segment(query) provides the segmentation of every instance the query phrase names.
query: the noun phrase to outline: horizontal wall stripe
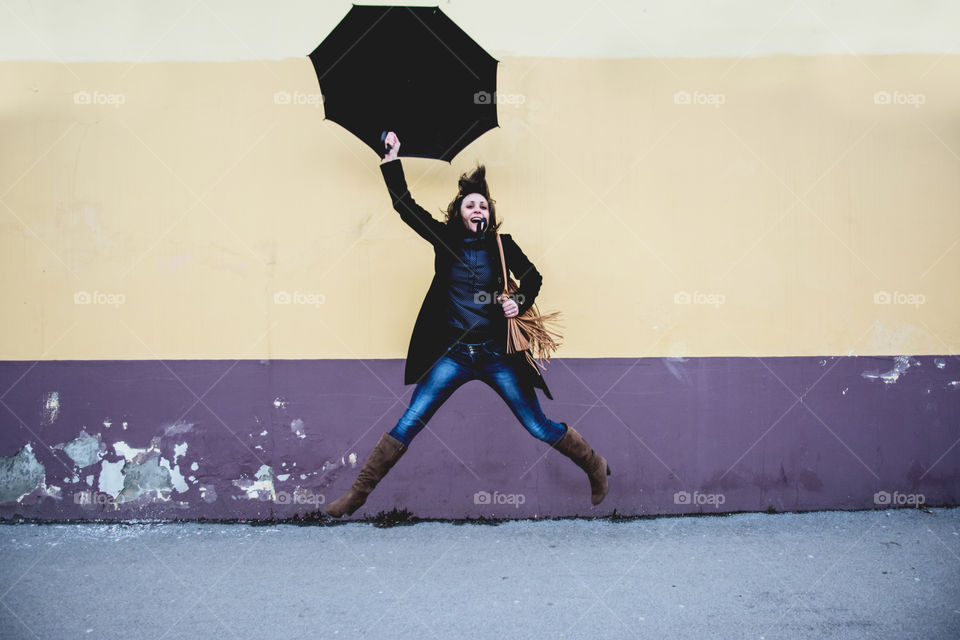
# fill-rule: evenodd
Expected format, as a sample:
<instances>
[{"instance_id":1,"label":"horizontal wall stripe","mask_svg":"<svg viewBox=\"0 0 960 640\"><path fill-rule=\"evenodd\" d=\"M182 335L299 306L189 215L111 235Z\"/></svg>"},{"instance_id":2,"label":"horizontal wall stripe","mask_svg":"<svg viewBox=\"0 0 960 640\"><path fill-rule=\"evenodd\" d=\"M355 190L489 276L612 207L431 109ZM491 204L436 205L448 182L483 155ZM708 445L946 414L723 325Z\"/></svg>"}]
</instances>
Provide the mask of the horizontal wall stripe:
<instances>
[{"instance_id":1,"label":"horizontal wall stripe","mask_svg":"<svg viewBox=\"0 0 960 640\"><path fill-rule=\"evenodd\" d=\"M438 6L496 57L531 57L604 58L747 57L777 55L956 53L955 25L960 23L960 6L948 0L878 3L867 0L807 0L797 1L741 0L735 3L702 0L668 1L601 0L593 2L568 2L491 0L445 3L435 1L403 3ZM105 61L129 62L278 60L307 55L348 12L351 2L289 1L271 4L250 0L171 0L161 3L144 0L37 3L26 0L4 0L0 25L0 60L38 60L72 62ZM380 0L367 0L359 4L397 4Z\"/></svg>"},{"instance_id":2,"label":"horizontal wall stripe","mask_svg":"<svg viewBox=\"0 0 960 640\"><path fill-rule=\"evenodd\" d=\"M564 312L562 357L912 355L957 353L960 331L956 276L959 271L960 131L953 124L960 107L959 60L922 56L673 61L674 76L657 61L504 60L500 89L524 99L500 106L500 127L485 134L449 164L424 160L403 160L414 197L437 216L455 192L457 175L483 160L506 232L511 233L545 278L538 308ZM0 76L3 146L0 150L3 298L0 358L8 360L223 358L405 358L411 329L432 274L432 249L393 212L373 153L339 126L323 120L312 66L305 59L283 63L90 65L4 62Z\"/></svg>"},{"instance_id":3,"label":"horizontal wall stripe","mask_svg":"<svg viewBox=\"0 0 960 640\"><path fill-rule=\"evenodd\" d=\"M546 373L555 401L538 394L547 418L572 424L609 463L612 470L610 495L598 509L590 508L588 479L573 463L530 436L495 392L479 381L467 382L441 407L357 516L404 508L423 518L501 517L628 515L739 511L885 508L920 501L930 505L958 504L960 489L960 357L887 357L627 359L563 359L552 362ZM76 361L0 364L0 385L6 410L0 442L0 517L123 519L146 517L267 519L303 515L349 488L379 435L390 430L405 410L412 388L401 385L403 360L242 360L238 361Z\"/></svg>"}]
</instances>

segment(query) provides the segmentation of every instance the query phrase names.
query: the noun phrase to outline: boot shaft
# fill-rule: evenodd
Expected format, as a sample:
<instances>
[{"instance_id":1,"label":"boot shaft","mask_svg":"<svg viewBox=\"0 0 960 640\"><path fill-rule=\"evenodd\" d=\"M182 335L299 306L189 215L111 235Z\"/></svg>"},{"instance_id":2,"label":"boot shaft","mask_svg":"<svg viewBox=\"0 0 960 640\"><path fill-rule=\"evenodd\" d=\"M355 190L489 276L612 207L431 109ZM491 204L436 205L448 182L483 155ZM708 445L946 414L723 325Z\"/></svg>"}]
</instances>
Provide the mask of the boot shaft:
<instances>
[{"instance_id":1,"label":"boot shaft","mask_svg":"<svg viewBox=\"0 0 960 640\"><path fill-rule=\"evenodd\" d=\"M407 450L407 446L387 433L381 436L357 477L353 485L354 490L364 493L370 493Z\"/></svg>"}]
</instances>

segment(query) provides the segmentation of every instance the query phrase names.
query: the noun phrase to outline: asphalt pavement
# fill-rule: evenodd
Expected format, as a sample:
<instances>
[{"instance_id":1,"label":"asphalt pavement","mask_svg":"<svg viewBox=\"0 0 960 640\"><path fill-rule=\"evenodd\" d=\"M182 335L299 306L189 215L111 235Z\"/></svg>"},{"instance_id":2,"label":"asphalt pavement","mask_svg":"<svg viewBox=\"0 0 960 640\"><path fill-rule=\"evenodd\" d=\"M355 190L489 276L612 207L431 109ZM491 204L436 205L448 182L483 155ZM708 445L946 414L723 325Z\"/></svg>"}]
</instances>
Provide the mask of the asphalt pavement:
<instances>
[{"instance_id":1,"label":"asphalt pavement","mask_svg":"<svg viewBox=\"0 0 960 640\"><path fill-rule=\"evenodd\" d=\"M391 526L354 522L325 526L238 523L0 524L0 635L4 639L143 638L165 640L188 638L439 638L696 638L960 639L960 509L941 508L625 519L511 521L495 524L428 522Z\"/></svg>"}]
</instances>

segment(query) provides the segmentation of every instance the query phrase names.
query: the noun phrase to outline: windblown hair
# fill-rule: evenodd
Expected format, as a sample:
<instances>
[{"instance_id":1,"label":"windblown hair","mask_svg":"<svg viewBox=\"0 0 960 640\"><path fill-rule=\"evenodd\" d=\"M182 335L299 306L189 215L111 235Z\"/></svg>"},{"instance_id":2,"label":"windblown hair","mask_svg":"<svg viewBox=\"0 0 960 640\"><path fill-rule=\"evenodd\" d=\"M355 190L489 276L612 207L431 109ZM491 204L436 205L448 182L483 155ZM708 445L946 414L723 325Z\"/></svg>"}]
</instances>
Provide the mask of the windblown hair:
<instances>
[{"instance_id":1,"label":"windblown hair","mask_svg":"<svg viewBox=\"0 0 960 640\"><path fill-rule=\"evenodd\" d=\"M500 224L495 211L495 201L491 198L485 176L485 166L480 164L471 172L462 174L458 181L459 187L457 196L451 201L446 210L446 225L463 224L460 211L464 198L471 193L478 193L487 198L489 214L489 225L484 234L498 231Z\"/></svg>"}]
</instances>

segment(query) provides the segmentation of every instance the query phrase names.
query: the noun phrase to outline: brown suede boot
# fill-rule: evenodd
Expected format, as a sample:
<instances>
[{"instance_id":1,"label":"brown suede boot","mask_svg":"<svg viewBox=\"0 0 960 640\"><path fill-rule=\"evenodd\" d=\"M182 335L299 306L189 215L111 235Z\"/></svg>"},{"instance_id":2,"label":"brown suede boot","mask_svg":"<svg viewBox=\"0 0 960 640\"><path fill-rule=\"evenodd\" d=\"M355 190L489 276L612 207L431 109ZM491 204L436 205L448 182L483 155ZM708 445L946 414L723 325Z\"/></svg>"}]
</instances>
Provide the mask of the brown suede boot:
<instances>
[{"instance_id":1,"label":"brown suede boot","mask_svg":"<svg viewBox=\"0 0 960 640\"><path fill-rule=\"evenodd\" d=\"M328 515L338 518L345 514L351 515L366 502L368 496L379 482L407 450L407 446L386 433L381 436L350 489L339 498L327 506L325 510Z\"/></svg>"},{"instance_id":2,"label":"brown suede boot","mask_svg":"<svg viewBox=\"0 0 960 640\"><path fill-rule=\"evenodd\" d=\"M600 504L608 492L609 486L607 478L612 473L604 457L595 453L591 447L578 431L562 422L567 429L565 435L553 446L558 451L569 458L587 473L591 488L591 501L593 505Z\"/></svg>"}]
</instances>

